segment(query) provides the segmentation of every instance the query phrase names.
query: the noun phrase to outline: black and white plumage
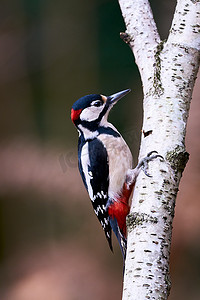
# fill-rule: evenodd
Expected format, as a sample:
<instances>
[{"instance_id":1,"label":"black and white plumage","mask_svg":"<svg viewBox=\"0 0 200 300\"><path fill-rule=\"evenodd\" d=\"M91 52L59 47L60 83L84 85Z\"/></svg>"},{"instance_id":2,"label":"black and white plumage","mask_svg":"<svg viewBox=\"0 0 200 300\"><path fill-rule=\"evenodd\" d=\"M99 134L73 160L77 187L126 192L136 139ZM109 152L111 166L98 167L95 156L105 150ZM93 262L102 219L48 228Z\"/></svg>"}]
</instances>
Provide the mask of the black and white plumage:
<instances>
[{"instance_id":1,"label":"black and white plumage","mask_svg":"<svg viewBox=\"0 0 200 300\"><path fill-rule=\"evenodd\" d=\"M89 194L93 207L94 211L98 218L104 231L110 247L112 251L111 231L114 231L118 239L123 256L125 256L126 248L126 216L129 210L128 201L132 188L131 183L128 187L128 193L126 189L127 173L132 167L132 155L127 145L122 137L115 127L107 121L108 115L110 110L117 101L131 91L128 89L108 97L98 94L93 94L85 96L76 101L72 107L71 114L71 118L78 130L79 134L78 152L79 168L84 184Z\"/></svg>"},{"instance_id":2,"label":"black and white plumage","mask_svg":"<svg viewBox=\"0 0 200 300\"><path fill-rule=\"evenodd\" d=\"M75 102L72 107L71 114L71 118L79 133L78 152L79 169L85 186L89 194L94 211L104 231L111 250L112 248L111 232L114 231L119 243L124 259L126 254L126 217L129 212L129 199L135 183L136 178L141 168L147 176L151 177L148 172L148 162L158 157L164 158L155 151L149 152L146 157L142 159L134 169L132 169L132 155L125 141L115 127L107 121L108 115L110 110L117 101L131 91L128 89L107 97L99 94L86 95Z\"/></svg>"},{"instance_id":3,"label":"black and white plumage","mask_svg":"<svg viewBox=\"0 0 200 300\"><path fill-rule=\"evenodd\" d=\"M97 138L90 140L86 141L83 138L83 145L81 142L79 145L79 154L80 152L79 161L79 169L83 179L85 185L90 197L94 211L100 222L102 226L111 249L112 251L111 234L111 229L108 217L108 213L106 209L108 198L109 176L109 172L108 159L105 147L103 145Z\"/></svg>"}]
</instances>

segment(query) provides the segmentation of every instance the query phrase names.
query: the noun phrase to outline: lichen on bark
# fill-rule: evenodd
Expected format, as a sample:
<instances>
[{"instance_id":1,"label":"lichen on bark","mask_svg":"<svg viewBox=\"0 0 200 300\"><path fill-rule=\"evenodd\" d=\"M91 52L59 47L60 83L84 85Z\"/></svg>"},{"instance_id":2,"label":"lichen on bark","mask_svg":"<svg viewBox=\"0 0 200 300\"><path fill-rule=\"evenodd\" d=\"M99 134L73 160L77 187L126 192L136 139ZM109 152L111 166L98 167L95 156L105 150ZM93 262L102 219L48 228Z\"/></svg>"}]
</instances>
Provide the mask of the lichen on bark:
<instances>
[{"instance_id":1,"label":"lichen on bark","mask_svg":"<svg viewBox=\"0 0 200 300\"><path fill-rule=\"evenodd\" d=\"M135 212L130 214L127 217L127 227L129 231L133 230L136 226L141 225L144 223L157 223L158 221L157 217L154 217L150 215L143 213L142 213Z\"/></svg>"},{"instance_id":2,"label":"lichen on bark","mask_svg":"<svg viewBox=\"0 0 200 300\"><path fill-rule=\"evenodd\" d=\"M189 153L185 151L185 148L180 146L181 145L177 145L173 150L167 152L166 157L167 161L170 163L171 167L176 173L179 172L182 174L189 159Z\"/></svg>"},{"instance_id":3,"label":"lichen on bark","mask_svg":"<svg viewBox=\"0 0 200 300\"><path fill-rule=\"evenodd\" d=\"M163 49L164 45L164 43L167 41L165 40L163 41L162 41L157 45L155 55L154 54L155 61L154 66L153 64L154 70L153 87L152 94L159 97L160 96L164 93L164 89L162 85L161 76L161 57L160 55Z\"/></svg>"}]
</instances>

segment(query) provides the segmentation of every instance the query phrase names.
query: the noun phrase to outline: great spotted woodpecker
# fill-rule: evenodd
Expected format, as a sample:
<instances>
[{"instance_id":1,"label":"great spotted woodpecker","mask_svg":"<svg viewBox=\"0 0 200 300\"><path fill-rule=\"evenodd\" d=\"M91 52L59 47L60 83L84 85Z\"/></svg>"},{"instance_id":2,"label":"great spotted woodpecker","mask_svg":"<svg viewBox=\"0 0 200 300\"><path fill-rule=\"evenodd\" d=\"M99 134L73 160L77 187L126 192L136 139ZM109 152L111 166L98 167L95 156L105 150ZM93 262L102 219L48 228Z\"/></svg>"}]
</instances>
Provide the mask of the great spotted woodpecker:
<instances>
[{"instance_id":1,"label":"great spotted woodpecker","mask_svg":"<svg viewBox=\"0 0 200 300\"><path fill-rule=\"evenodd\" d=\"M130 88L107 97L99 94L93 94L87 95L77 100L73 105L71 111L71 118L79 133L78 152L78 161L79 169L82 179L87 190L93 206L94 211L104 231L111 250L113 250L111 236L111 231L113 230L118 240L124 259L126 254L126 217L129 212L129 206L128 202L134 186L135 180L141 167L148 177L147 166L148 161L160 156L158 155L151 155L154 151L150 152L137 166L135 169L132 169L132 156L128 146L121 135L113 125L107 121L108 115L111 109L117 101L130 92Z\"/></svg>"}]
</instances>

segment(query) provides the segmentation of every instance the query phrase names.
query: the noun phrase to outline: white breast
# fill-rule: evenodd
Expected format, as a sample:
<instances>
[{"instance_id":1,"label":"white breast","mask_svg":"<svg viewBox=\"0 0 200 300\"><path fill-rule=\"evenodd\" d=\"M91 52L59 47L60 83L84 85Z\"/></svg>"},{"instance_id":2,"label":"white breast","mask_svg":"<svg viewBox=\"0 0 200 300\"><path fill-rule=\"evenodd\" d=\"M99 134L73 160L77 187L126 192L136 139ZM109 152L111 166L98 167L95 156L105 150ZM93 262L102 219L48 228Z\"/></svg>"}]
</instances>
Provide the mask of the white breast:
<instances>
[{"instance_id":1,"label":"white breast","mask_svg":"<svg viewBox=\"0 0 200 300\"><path fill-rule=\"evenodd\" d=\"M112 197L120 192L123 186L125 179L127 171L132 168L132 155L129 148L126 143L122 137L114 137L110 135L102 134L98 136L98 139L102 141L106 148L108 154L109 162L109 188L108 193L109 197Z\"/></svg>"}]
</instances>

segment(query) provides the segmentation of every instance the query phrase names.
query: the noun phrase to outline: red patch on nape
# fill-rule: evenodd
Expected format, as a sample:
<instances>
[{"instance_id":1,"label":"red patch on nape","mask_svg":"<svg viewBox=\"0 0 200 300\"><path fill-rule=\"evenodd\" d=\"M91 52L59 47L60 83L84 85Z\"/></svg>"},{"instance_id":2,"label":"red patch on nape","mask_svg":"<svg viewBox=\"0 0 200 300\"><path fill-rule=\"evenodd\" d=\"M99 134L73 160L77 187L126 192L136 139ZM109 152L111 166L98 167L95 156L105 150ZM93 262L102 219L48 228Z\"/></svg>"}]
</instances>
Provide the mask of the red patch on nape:
<instances>
[{"instance_id":1,"label":"red patch on nape","mask_svg":"<svg viewBox=\"0 0 200 300\"><path fill-rule=\"evenodd\" d=\"M71 112L71 119L73 123L78 119L82 110L83 109L74 110L72 107Z\"/></svg>"}]
</instances>

